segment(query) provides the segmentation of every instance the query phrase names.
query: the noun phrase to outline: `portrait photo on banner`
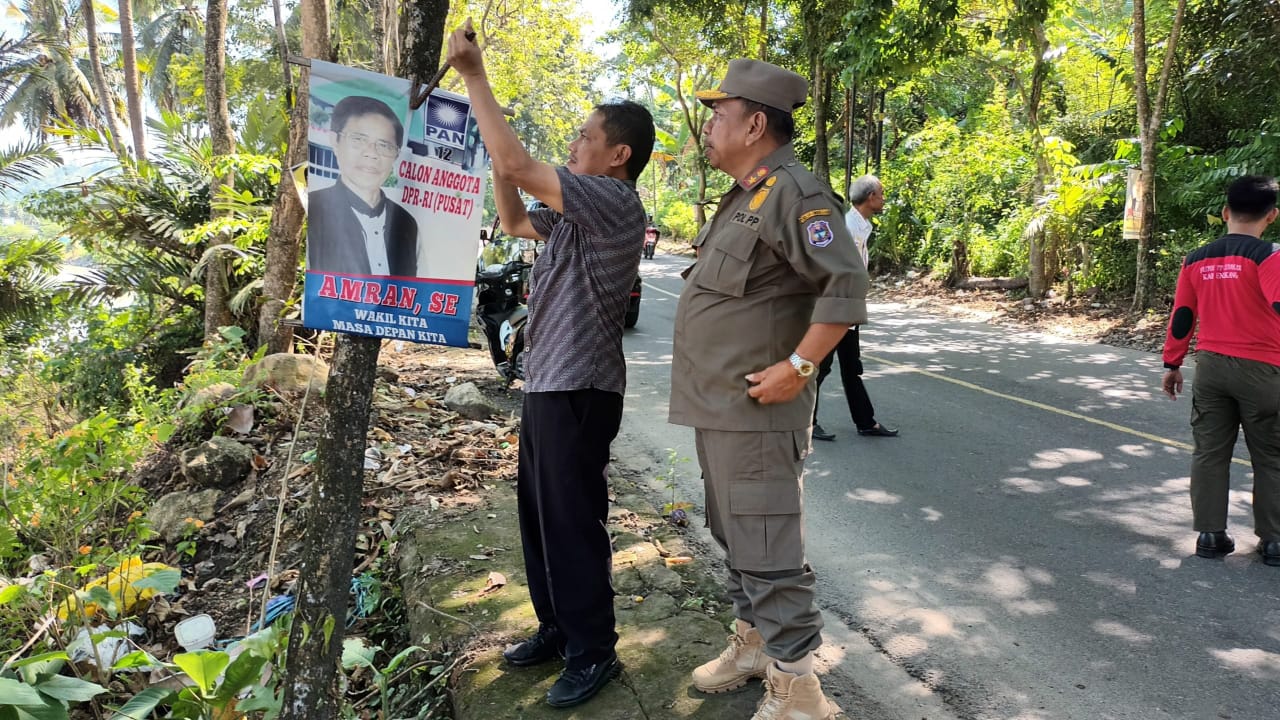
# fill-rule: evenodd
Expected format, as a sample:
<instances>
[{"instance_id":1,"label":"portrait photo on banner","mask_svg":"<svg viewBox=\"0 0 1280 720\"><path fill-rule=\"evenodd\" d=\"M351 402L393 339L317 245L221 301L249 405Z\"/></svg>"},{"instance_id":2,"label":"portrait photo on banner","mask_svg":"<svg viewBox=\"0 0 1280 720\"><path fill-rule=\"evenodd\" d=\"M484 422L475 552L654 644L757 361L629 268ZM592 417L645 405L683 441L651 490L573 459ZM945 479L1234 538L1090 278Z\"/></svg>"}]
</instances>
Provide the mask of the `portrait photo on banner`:
<instances>
[{"instance_id":1,"label":"portrait photo on banner","mask_svg":"<svg viewBox=\"0 0 1280 720\"><path fill-rule=\"evenodd\" d=\"M312 60L306 186L306 275L303 297L304 327L426 343L466 346L488 162L466 97L436 89L418 109L410 109L410 81L334 64Z\"/></svg>"}]
</instances>

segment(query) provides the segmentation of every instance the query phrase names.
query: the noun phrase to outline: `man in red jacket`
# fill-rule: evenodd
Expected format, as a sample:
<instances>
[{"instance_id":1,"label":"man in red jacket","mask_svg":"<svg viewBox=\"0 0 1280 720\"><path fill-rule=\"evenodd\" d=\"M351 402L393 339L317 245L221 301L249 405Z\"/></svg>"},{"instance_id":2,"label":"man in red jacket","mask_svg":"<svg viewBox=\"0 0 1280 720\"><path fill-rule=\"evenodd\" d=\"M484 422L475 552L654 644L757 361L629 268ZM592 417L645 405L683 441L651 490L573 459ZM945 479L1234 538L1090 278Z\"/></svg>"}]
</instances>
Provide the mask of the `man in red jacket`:
<instances>
[{"instance_id":1,"label":"man in red jacket","mask_svg":"<svg viewBox=\"0 0 1280 720\"><path fill-rule=\"evenodd\" d=\"M1187 255L1181 269L1163 353L1164 366L1163 391L1173 400L1184 386L1180 368L1199 322L1191 421L1194 445L1190 487L1198 557L1218 558L1236 548L1227 527L1230 464L1239 429L1242 424L1254 472L1254 504L1255 533L1260 539L1258 551L1267 565L1280 566L1280 246L1258 239L1277 216L1277 181L1271 177L1245 176L1230 184L1222 214L1229 233Z\"/></svg>"}]
</instances>

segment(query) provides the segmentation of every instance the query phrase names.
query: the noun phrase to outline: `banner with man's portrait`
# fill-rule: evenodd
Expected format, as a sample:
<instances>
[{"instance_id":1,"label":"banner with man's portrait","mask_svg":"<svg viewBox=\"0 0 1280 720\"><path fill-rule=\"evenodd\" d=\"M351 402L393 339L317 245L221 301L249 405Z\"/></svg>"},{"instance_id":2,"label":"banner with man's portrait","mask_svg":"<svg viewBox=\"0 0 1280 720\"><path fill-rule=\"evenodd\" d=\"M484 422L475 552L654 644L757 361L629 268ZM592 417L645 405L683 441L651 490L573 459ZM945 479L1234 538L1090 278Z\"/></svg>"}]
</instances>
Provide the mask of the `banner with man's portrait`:
<instances>
[{"instance_id":1,"label":"banner with man's portrait","mask_svg":"<svg viewBox=\"0 0 1280 720\"><path fill-rule=\"evenodd\" d=\"M309 151L307 179L307 258L303 302L304 327L441 345L466 346L485 188L487 158L466 97L440 90L435 90L418 110L409 109L410 81L323 62L311 61Z\"/></svg>"}]
</instances>

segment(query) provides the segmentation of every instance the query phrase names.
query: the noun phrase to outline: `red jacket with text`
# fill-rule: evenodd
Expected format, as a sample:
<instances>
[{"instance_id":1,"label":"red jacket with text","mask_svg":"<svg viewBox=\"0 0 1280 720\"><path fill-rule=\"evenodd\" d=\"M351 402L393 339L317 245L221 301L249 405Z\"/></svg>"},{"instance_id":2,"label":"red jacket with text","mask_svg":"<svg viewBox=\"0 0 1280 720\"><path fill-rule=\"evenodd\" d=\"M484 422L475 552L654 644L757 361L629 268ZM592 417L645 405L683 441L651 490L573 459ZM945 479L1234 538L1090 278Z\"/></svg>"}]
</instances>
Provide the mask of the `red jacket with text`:
<instances>
[{"instance_id":1,"label":"red jacket with text","mask_svg":"<svg viewBox=\"0 0 1280 720\"><path fill-rule=\"evenodd\" d=\"M1258 361L1280 366L1280 246L1244 234L1229 234L1190 253L1185 259L1178 278L1173 311L1170 318L1163 353L1164 367L1171 369L1179 368L1187 352L1198 320L1198 349L1234 357Z\"/></svg>"}]
</instances>

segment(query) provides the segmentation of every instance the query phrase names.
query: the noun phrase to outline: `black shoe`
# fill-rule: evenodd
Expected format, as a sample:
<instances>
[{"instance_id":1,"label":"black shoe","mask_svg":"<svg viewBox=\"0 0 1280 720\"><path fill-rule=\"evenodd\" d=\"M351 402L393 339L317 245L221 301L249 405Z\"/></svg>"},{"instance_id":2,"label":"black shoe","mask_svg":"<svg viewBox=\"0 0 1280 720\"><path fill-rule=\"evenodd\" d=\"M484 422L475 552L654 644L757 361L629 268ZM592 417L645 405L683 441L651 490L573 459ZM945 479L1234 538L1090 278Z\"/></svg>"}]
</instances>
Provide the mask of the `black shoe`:
<instances>
[{"instance_id":1,"label":"black shoe","mask_svg":"<svg viewBox=\"0 0 1280 720\"><path fill-rule=\"evenodd\" d=\"M622 665L614 653L609 658L601 662L579 669L566 669L557 680L547 694L546 701L550 706L559 708L575 706L588 700L596 694L612 679L620 674Z\"/></svg>"},{"instance_id":2,"label":"black shoe","mask_svg":"<svg viewBox=\"0 0 1280 720\"><path fill-rule=\"evenodd\" d=\"M1232 538L1224 531L1200 532L1196 546L1196 555L1205 558L1215 558L1224 556L1234 551L1235 544ZM1280 565L1280 543L1278 543L1276 561Z\"/></svg>"},{"instance_id":3,"label":"black shoe","mask_svg":"<svg viewBox=\"0 0 1280 720\"><path fill-rule=\"evenodd\" d=\"M1257 551L1262 557L1264 564L1271 566L1280 566L1280 540L1261 540L1257 547Z\"/></svg>"},{"instance_id":4,"label":"black shoe","mask_svg":"<svg viewBox=\"0 0 1280 720\"><path fill-rule=\"evenodd\" d=\"M835 437L835 434L827 431L820 425L814 423L812 431L812 438L817 440L826 441L834 441Z\"/></svg>"},{"instance_id":5,"label":"black shoe","mask_svg":"<svg viewBox=\"0 0 1280 720\"><path fill-rule=\"evenodd\" d=\"M888 428L877 422L873 427L866 429L858 429L858 435L865 436L895 437L899 434L897 429Z\"/></svg>"},{"instance_id":6,"label":"black shoe","mask_svg":"<svg viewBox=\"0 0 1280 720\"><path fill-rule=\"evenodd\" d=\"M536 665L563 657L566 639L558 627L543 624L535 634L529 638L504 650L503 657L509 664L518 667L526 667Z\"/></svg>"}]
</instances>

